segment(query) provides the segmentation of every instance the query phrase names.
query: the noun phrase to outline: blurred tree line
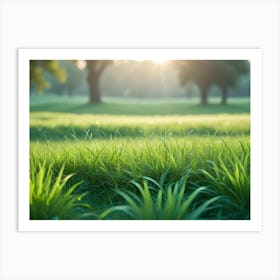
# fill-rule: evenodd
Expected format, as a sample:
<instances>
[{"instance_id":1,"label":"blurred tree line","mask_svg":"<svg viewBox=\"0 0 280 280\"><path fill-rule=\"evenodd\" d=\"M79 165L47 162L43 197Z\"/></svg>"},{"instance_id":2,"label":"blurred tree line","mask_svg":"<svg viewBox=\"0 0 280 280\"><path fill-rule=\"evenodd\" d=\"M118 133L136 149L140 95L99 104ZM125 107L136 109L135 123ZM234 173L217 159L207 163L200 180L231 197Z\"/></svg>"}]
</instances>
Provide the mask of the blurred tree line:
<instances>
[{"instance_id":1,"label":"blurred tree line","mask_svg":"<svg viewBox=\"0 0 280 280\"><path fill-rule=\"evenodd\" d=\"M171 61L161 64L151 61L131 61L91 60L84 61L64 60L59 61L55 60L32 60L30 63L30 78L31 92L48 92L60 94L66 94L70 97L75 94L88 94L90 103L94 104L101 102L101 95L133 97L178 97L186 96L190 98L194 96L199 96L202 104L207 104L209 95L214 96L220 96L223 104L227 102L228 96L250 96L250 63L246 60L183 60Z\"/></svg>"},{"instance_id":2,"label":"blurred tree line","mask_svg":"<svg viewBox=\"0 0 280 280\"><path fill-rule=\"evenodd\" d=\"M250 65L249 61L245 60L184 60L180 61L176 61L175 63L179 70L179 79L182 86L186 85L190 80L200 87L201 103L203 105L207 104L208 93L210 88L214 85L219 86L222 92L222 103L225 104L228 96L228 92L230 88L236 88L242 76L250 75Z\"/></svg>"}]
</instances>

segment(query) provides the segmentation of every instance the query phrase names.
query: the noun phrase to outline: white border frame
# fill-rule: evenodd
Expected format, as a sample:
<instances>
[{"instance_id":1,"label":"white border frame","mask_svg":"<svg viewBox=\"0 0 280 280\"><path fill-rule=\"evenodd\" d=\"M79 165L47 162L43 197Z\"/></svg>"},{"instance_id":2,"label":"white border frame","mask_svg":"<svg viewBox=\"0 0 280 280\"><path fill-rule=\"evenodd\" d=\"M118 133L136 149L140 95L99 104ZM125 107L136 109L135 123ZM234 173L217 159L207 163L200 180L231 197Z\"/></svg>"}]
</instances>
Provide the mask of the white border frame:
<instances>
[{"instance_id":1,"label":"white border frame","mask_svg":"<svg viewBox=\"0 0 280 280\"><path fill-rule=\"evenodd\" d=\"M18 149L19 153L18 172L18 181L20 185L18 188L19 203L18 212L18 231L78 231L112 231L261 231L262 227L262 111L262 74L261 49L18 49L18 99L19 109L18 120L19 134ZM215 221L193 221L189 220L185 221L126 221L120 220L114 221L78 220L62 220L58 221L46 220L41 221L33 220L29 220L29 60L42 60L45 59L55 59L59 60L76 59L114 59L118 60L143 59L167 59L171 60L198 59L202 60L204 59L251 60L251 214L251 219L242 221L238 220L228 221L223 220Z\"/></svg>"}]
</instances>

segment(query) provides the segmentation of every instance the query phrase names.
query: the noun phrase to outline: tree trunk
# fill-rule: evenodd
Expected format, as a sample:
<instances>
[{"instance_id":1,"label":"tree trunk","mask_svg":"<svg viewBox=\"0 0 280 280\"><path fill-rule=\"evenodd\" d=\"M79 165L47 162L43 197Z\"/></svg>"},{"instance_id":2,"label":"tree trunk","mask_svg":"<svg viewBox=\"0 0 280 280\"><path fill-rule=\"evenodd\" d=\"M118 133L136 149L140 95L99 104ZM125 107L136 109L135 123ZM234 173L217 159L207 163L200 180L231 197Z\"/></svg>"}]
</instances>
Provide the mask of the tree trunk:
<instances>
[{"instance_id":1,"label":"tree trunk","mask_svg":"<svg viewBox=\"0 0 280 280\"><path fill-rule=\"evenodd\" d=\"M222 87L222 102L220 102L224 105L228 103L227 102L228 92L226 87Z\"/></svg>"},{"instance_id":2,"label":"tree trunk","mask_svg":"<svg viewBox=\"0 0 280 280\"><path fill-rule=\"evenodd\" d=\"M99 77L96 77L96 73L90 73L90 71L89 70L88 76L89 94L89 103L92 104L100 103L101 102L99 86Z\"/></svg>"},{"instance_id":3,"label":"tree trunk","mask_svg":"<svg viewBox=\"0 0 280 280\"><path fill-rule=\"evenodd\" d=\"M88 77L87 77L90 94L90 101L89 99L90 104L96 104L101 102L100 92L99 87L99 75L96 71L95 67L96 67L95 63L97 62L93 61L88 61L87 63L88 73Z\"/></svg>"}]
</instances>

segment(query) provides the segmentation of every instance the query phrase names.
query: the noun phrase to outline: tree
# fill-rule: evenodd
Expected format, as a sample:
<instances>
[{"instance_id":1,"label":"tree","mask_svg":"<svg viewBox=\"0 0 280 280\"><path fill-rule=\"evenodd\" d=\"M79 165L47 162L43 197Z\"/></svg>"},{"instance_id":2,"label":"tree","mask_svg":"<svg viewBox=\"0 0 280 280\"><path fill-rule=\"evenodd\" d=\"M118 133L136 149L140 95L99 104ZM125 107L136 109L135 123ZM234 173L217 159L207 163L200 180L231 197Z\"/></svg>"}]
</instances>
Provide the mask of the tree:
<instances>
[{"instance_id":1,"label":"tree","mask_svg":"<svg viewBox=\"0 0 280 280\"><path fill-rule=\"evenodd\" d=\"M66 81L66 73L57 60L31 60L30 63L30 84L31 88L37 87L38 92L43 92L44 88L49 88L50 86L49 82L46 80L44 75L46 72L52 75L58 79L62 83Z\"/></svg>"},{"instance_id":2,"label":"tree","mask_svg":"<svg viewBox=\"0 0 280 280\"><path fill-rule=\"evenodd\" d=\"M177 67L178 67L179 73L179 78L181 86L185 86L189 81L193 82L199 86L200 90L201 100L201 104L205 105L206 103L207 105L207 96L208 90L210 87L212 83L212 82L213 77L208 73L211 73L210 69L210 65L208 61L202 60L186 60L182 61L177 61L175 62Z\"/></svg>"},{"instance_id":3,"label":"tree","mask_svg":"<svg viewBox=\"0 0 280 280\"><path fill-rule=\"evenodd\" d=\"M240 79L242 75L248 75L250 72L250 65L248 61L244 60L223 60L219 61L215 61L214 71L213 75L213 79L214 83L220 86L222 91L222 104L226 104L228 95L228 90L229 88L233 88L237 86Z\"/></svg>"},{"instance_id":4,"label":"tree","mask_svg":"<svg viewBox=\"0 0 280 280\"><path fill-rule=\"evenodd\" d=\"M209 88L215 84L221 87L222 93L222 103L225 104L227 100L228 89L236 86L241 76L249 74L250 70L250 65L248 61L244 60L187 60L183 61L176 61L176 67L178 68L179 78L181 86L185 86L189 81L196 83L200 87L201 101L202 106L207 104L208 92Z\"/></svg>"},{"instance_id":5,"label":"tree","mask_svg":"<svg viewBox=\"0 0 280 280\"><path fill-rule=\"evenodd\" d=\"M46 87L47 89L50 85L43 75L47 72L57 78L61 82L65 82L67 78L67 73L66 69L62 66L58 60L34 60L30 62L30 83L32 87L37 87L38 92L42 92ZM100 90L99 85L101 75L107 66L113 62L110 60L86 60L86 63L88 75L87 80L89 88L90 96L89 100L90 104L93 104L101 102ZM74 84L76 84L74 80L69 77L68 82L68 91L73 91Z\"/></svg>"},{"instance_id":6,"label":"tree","mask_svg":"<svg viewBox=\"0 0 280 280\"><path fill-rule=\"evenodd\" d=\"M101 75L107 66L111 64L113 62L110 60L86 60L87 65L88 77L87 79L89 87L90 95L90 101L89 99L90 104L94 104L99 103L101 102L100 89L99 84Z\"/></svg>"}]
</instances>

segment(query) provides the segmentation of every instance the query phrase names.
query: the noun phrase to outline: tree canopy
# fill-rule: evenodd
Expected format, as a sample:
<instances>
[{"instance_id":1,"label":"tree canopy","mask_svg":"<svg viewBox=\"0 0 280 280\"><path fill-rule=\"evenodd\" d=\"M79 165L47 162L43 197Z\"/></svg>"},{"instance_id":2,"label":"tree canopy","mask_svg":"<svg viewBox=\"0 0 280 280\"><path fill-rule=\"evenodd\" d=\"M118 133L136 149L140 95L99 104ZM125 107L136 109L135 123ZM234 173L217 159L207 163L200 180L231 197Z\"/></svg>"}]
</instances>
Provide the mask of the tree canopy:
<instances>
[{"instance_id":1,"label":"tree canopy","mask_svg":"<svg viewBox=\"0 0 280 280\"><path fill-rule=\"evenodd\" d=\"M36 87L38 91L38 92L42 92L45 88L51 87L50 86L49 82L45 79L44 75L46 72L51 74L55 77L61 82L65 82L67 77L65 69L60 65L58 60L31 60L30 63L30 83L31 87Z\"/></svg>"}]
</instances>

